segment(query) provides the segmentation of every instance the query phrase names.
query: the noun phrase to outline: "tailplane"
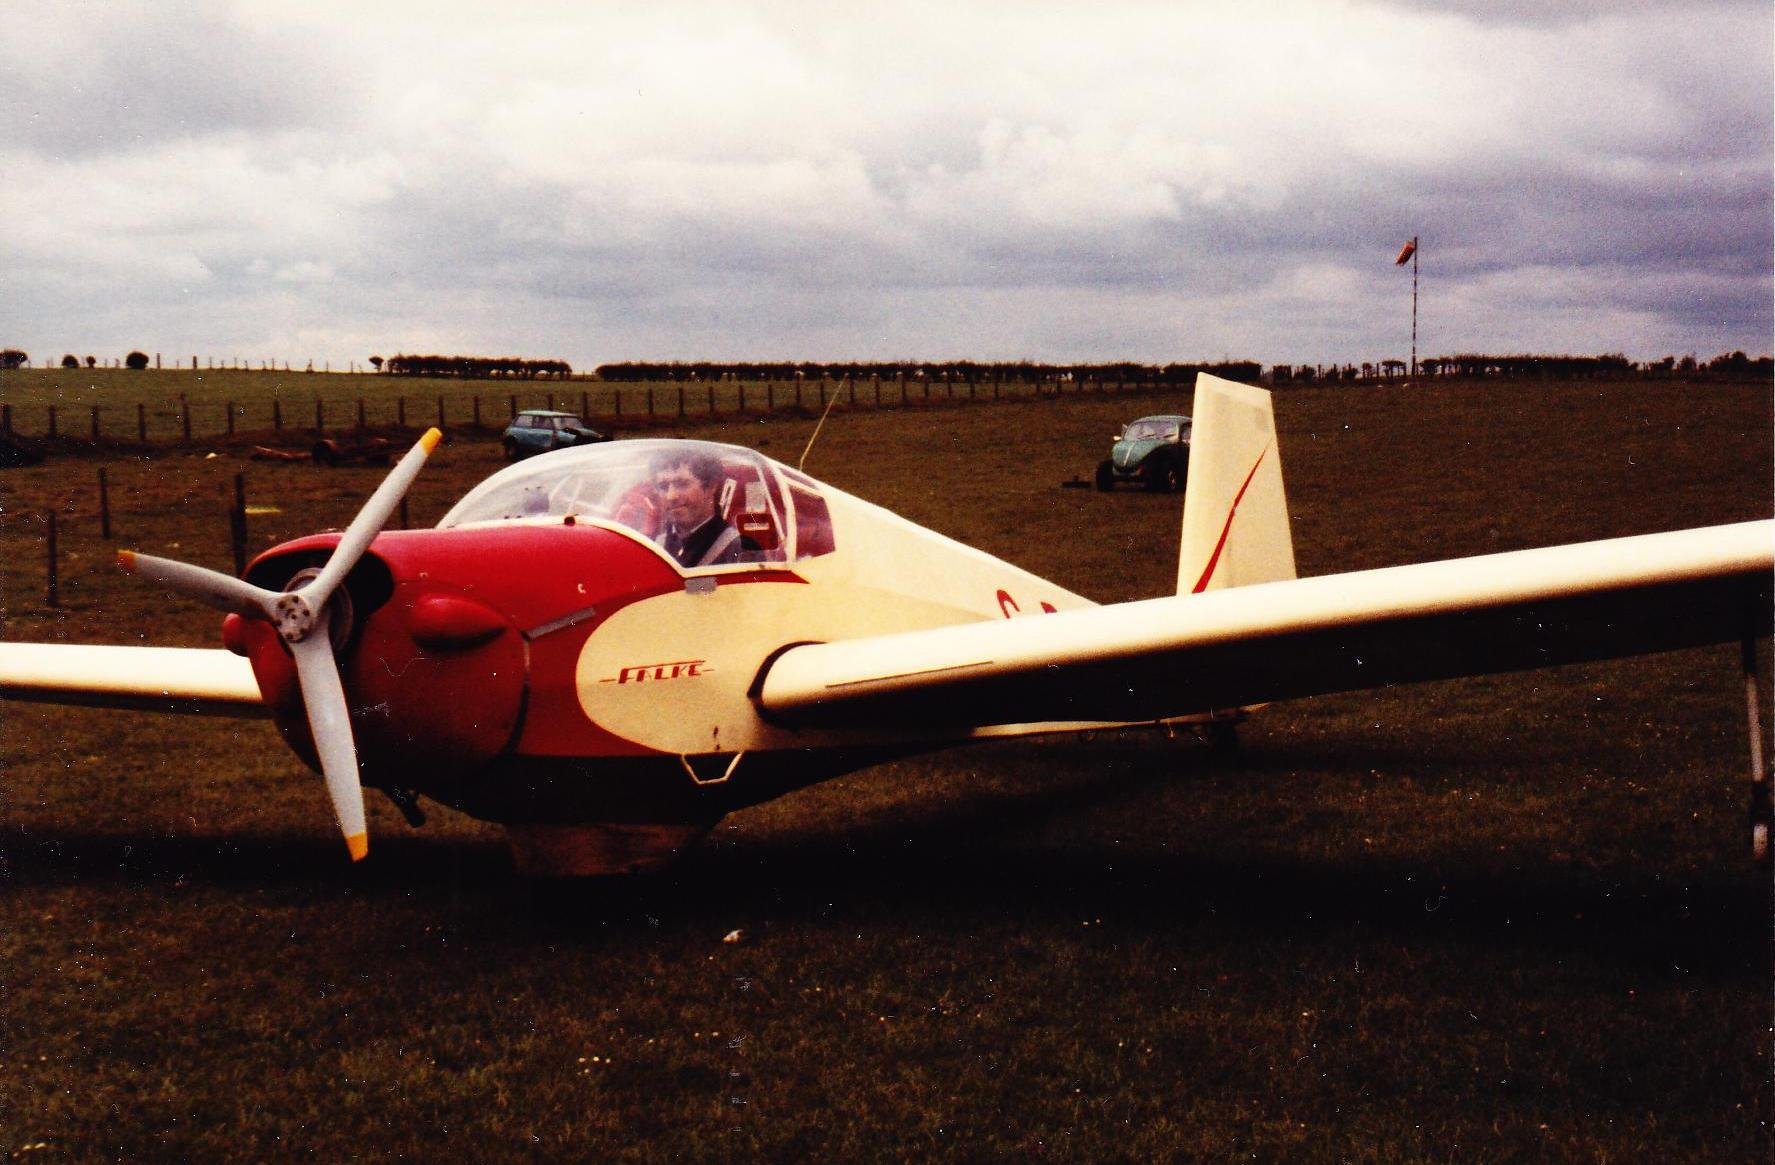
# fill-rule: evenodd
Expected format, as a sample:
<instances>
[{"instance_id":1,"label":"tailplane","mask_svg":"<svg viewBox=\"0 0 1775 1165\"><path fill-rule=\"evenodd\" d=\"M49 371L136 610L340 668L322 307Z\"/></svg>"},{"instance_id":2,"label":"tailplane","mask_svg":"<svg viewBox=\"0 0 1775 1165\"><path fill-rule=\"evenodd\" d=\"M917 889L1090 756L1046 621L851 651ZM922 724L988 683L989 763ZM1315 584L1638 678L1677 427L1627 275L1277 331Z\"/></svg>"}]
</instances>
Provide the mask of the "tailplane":
<instances>
[{"instance_id":1,"label":"tailplane","mask_svg":"<svg viewBox=\"0 0 1775 1165\"><path fill-rule=\"evenodd\" d=\"M1183 515L1177 593L1185 594L1296 577L1295 563L1270 392L1199 372L1194 396L1192 440Z\"/></svg>"}]
</instances>

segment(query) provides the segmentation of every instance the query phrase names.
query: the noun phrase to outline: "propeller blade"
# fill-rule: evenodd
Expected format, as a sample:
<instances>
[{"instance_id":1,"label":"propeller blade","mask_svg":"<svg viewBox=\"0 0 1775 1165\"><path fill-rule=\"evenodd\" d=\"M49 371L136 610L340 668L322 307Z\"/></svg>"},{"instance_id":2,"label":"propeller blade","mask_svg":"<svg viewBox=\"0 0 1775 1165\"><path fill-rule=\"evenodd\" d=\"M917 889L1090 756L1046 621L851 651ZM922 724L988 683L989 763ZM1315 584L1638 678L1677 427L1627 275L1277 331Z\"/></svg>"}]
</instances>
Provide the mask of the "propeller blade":
<instances>
[{"instance_id":1,"label":"propeller blade","mask_svg":"<svg viewBox=\"0 0 1775 1165\"><path fill-rule=\"evenodd\" d=\"M383 481L348 527L319 575L301 590L313 610L318 613L338 585L386 523L442 436L440 430L434 427L427 430L412 449Z\"/></svg>"},{"instance_id":2,"label":"propeller blade","mask_svg":"<svg viewBox=\"0 0 1775 1165\"><path fill-rule=\"evenodd\" d=\"M309 723L332 805L353 861L361 860L368 852L365 806L345 694L328 636L322 632L290 643Z\"/></svg>"},{"instance_id":3,"label":"propeller blade","mask_svg":"<svg viewBox=\"0 0 1775 1165\"><path fill-rule=\"evenodd\" d=\"M125 550L117 553L118 564L125 571L160 584L178 593L198 600L223 611L270 616L278 594L253 585L227 574L173 560Z\"/></svg>"}]
</instances>

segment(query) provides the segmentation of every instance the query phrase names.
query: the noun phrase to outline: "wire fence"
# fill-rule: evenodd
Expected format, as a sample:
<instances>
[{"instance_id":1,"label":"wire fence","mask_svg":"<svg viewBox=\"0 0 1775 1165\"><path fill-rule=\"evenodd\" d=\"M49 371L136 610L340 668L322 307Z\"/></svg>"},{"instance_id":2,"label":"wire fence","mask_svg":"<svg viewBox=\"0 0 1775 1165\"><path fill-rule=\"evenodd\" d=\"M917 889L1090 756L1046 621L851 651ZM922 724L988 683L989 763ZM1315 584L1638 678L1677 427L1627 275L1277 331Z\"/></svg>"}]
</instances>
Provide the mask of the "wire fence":
<instances>
[{"instance_id":1,"label":"wire fence","mask_svg":"<svg viewBox=\"0 0 1775 1165\"><path fill-rule=\"evenodd\" d=\"M770 381L730 380L607 384L575 388L572 382L529 383L522 391L489 392L454 386L428 393L312 393L258 392L232 399L209 397L125 401L60 398L57 403L0 401L0 434L64 442L177 444L228 439L277 442L324 435L436 427L453 432L500 432L523 410L572 411L593 427L615 430L733 418L812 417L830 409L870 410L944 407L991 401L1189 391L1188 387L1151 380L1079 379L1041 382L907 377Z\"/></svg>"}]
</instances>

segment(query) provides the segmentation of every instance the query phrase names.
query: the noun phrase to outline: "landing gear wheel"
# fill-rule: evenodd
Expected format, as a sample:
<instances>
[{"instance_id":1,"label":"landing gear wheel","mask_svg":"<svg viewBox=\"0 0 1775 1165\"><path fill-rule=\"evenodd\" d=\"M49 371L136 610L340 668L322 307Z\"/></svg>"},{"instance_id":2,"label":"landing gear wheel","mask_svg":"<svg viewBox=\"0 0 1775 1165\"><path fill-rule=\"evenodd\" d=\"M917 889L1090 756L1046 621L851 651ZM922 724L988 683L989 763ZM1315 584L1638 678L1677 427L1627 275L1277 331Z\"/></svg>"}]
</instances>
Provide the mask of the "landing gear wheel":
<instances>
[{"instance_id":1,"label":"landing gear wheel","mask_svg":"<svg viewBox=\"0 0 1775 1165\"><path fill-rule=\"evenodd\" d=\"M1114 485L1114 474L1111 460L1106 459L1098 465L1095 475L1095 488L1101 492L1108 492L1112 490Z\"/></svg>"}]
</instances>

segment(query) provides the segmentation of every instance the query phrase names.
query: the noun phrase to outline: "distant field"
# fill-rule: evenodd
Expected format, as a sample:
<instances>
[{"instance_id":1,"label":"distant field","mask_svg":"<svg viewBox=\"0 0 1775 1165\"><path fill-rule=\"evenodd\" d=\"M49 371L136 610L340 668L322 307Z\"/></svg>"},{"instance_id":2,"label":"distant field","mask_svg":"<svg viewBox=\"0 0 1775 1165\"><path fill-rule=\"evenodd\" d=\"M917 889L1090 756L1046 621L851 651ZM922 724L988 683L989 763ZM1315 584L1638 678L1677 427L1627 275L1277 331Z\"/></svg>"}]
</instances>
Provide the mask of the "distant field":
<instances>
[{"instance_id":1,"label":"distant field","mask_svg":"<svg viewBox=\"0 0 1775 1165\"><path fill-rule=\"evenodd\" d=\"M668 876L599 886L533 887L512 878L498 831L441 809L416 833L377 797L372 860L347 866L321 788L264 725L6 704L0 855L0 1151L26 1159L282 1159L300 1155L486 1159L1639 1160L1764 1162L1770 1159L1770 878L1748 861L1743 693L1735 646L1647 658L1274 705L1247 724L1231 761L1148 732L977 747L881 766L733 816ZM1307 574L1768 516L1775 465L1770 385L1622 382L1289 389L1276 397L1300 567ZM1164 594L1176 572L1177 498L1061 488L1089 472L1122 420L1189 402L1157 395L834 415L806 461L813 474L1103 601ZM0 471L0 610L7 638L214 644L216 616L133 583L108 565L115 544L228 567L226 497L245 472L254 548L347 520L381 473L161 451ZM496 443L459 433L418 479L411 517L428 523L500 460ZM752 445L793 464L814 422L758 419L669 430ZM64 607L42 605L42 512L62 522ZM97 536L95 465L109 471L117 540Z\"/></svg>"},{"instance_id":2,"label":"distant field","mask_svg":"<svg viewBox=\"0 0 1775 1165\"><path fill-rule=\"evenodd\" d=\"M447 428L472 429L478 412L481 426L498 430L518 408L561 408L614 427L709 420L711 414L813 413L832 401L858 410L1036 396L1035 385L906 380L734 382L612 383L580 379L546 380L477 379L222 369L189 370L55 369L0 371L0 403L8 406L14 431L41 438L53 431L62 438L89 439L96 406L100 438L157 442L183 440L187 418L195 440L226 435L312 434L318 423L330 431L348 430L360 422L374 429L403 423L416 429L441 422ZM1064 386L1071 396L1121 391L1123 386L1080 382Z\"/></svg>"}]
</instances>

